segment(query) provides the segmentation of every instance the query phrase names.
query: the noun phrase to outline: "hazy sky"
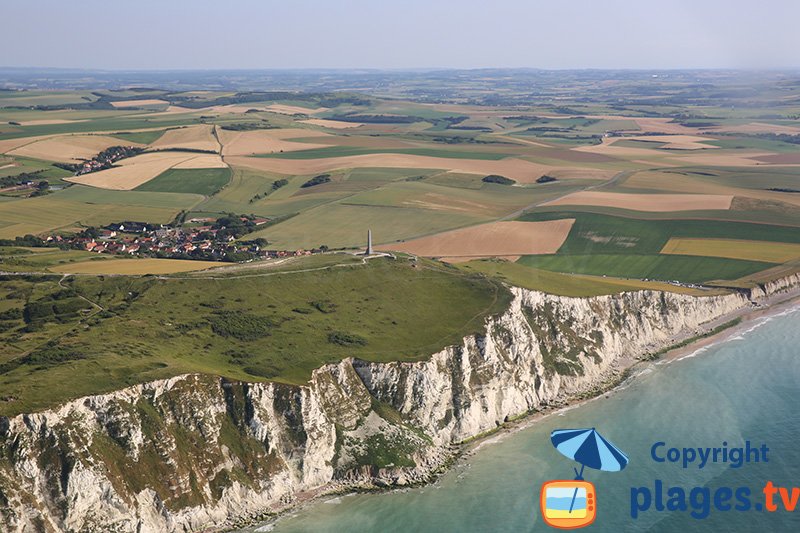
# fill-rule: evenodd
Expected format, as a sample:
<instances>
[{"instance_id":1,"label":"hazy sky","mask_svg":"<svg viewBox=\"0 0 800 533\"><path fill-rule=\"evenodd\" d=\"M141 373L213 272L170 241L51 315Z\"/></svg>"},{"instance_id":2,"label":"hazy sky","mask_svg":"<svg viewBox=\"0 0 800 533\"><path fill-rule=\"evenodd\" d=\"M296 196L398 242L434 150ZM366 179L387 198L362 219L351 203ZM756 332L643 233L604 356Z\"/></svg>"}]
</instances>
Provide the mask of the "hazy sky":
<instances>
[{"instance_id":1,"label":"hazy sky","mask_svg":"<svg viewBox=\"0 0 800 533\"><path fill-rule=\"evenodd\" d=\"M794 0L383 0L101 0L0 0L0 66L31 66L134 69L295 68L533 67L546 68L589 68L800 67L800 1Z\"/></svg>"}]
</instances>

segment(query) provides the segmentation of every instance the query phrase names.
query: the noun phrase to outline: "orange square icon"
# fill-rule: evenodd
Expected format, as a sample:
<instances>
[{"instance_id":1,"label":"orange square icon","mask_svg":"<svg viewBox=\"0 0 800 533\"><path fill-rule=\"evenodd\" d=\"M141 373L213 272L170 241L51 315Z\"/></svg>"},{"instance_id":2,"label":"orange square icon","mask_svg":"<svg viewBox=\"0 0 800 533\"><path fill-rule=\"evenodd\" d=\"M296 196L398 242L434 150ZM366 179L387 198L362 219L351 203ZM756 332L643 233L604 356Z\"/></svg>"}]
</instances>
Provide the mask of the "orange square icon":
<instances>
[{"instance_id":1,"label":"orange square icon","mask_svg":"<svg viewBox=\"0 0 800 533\"><path fill-rule=\"evenodd\" d=\"M552 527L562 529L572 529L584 527L592 523L596 516L596 492L593 483L581 480L556 480L545 482L542 486L540 497L541 513L545 523Z\"/></svg>"}]
</instances>

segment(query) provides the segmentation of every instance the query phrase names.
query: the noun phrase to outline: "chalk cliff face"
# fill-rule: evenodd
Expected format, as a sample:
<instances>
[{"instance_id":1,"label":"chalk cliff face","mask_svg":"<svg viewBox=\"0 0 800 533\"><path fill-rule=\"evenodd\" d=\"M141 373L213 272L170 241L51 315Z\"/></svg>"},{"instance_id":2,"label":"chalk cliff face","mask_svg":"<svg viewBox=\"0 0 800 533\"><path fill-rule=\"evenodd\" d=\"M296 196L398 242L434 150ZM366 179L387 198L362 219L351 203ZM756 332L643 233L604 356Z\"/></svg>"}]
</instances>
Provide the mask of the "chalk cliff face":
<instances>
[{"instance_id":1,"label":"chalk cliff face","mask_svg":"<svg viewBox=\"0 0 800 533\"><path fill-rule=\"evenodd\" d=\"M291 505L299 495L366 485L401 485L426 480L453 456L453 444L495 428L505 420L587 393L615 376L627 361L670 344L677 337L697 334L704 323L751 304L748 294L702 297L645 291L590 298L565 298L516 288L508 311L485 322L484 331L417 363L373 363L349 359L317 369L308 385L300 387L273 383L240 383L209 376L185 375L73 401L53 410L0 419L0 530L11 532L35 531L108 532L198 531L250 520ZM785 290L789 284L762 290Z\"/></svg>"}]
</instances>

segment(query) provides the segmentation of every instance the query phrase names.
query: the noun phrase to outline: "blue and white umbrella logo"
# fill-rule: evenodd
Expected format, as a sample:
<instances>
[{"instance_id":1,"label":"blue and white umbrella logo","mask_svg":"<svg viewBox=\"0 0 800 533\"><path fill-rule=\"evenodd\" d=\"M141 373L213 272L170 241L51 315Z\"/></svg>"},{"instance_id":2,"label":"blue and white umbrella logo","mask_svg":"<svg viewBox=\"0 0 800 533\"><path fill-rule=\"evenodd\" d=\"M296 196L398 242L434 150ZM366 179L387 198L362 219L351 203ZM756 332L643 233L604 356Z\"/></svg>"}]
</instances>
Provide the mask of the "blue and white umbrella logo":
<instances>
[{"instance_id":1,"label":"blue and white umbrella logo","mask_svg":"<svg viewBox=\"0 0 800 533\"><path fill-rule=\"evenodd\" d=\"M580 472L575 468L576 480L583 480L584 467L588 467L599 470L613 472L620 471L625 468L629 461L628 457L618 448L598 433L593 427L589 429L568 429L554 430L551 434L551 442L561 454L581 464ZM576 487L570 507L571 513L578 491Z\"/></svg>"}]
</instances>

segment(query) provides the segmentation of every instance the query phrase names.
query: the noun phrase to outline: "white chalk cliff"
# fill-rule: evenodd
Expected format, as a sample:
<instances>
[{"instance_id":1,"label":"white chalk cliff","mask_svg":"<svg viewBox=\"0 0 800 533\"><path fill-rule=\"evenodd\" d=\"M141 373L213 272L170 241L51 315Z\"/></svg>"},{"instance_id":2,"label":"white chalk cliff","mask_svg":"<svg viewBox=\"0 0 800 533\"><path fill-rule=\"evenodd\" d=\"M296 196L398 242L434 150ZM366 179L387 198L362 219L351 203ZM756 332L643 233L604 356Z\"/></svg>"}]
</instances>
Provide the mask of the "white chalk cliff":
<instances>
[{"instance_id":1,"label":"white chalk cliff","mask_svg":"<svg viewBox=\"0 0 800 533\"><path fill-rule=\"evenodd\" d=\"M626 362L703 331L703 325L777 291L785 291L798 283L797 277L746 293L701 297L646 291L588 298L570 298L513 288L514 299L504 314L487 320L481 334L470 336L420 362L373 363L349 359L317 369L307 386L233 382L207 375L184 375L72 401L52 410L0 419L0 530L11 533L36 531L127 532L198 531L242 523L289 506L302 494L367 485L400 485L424 481L453 458L453 445L497 427L508 419L591 393L617 377Z\"/></svg>"}]
</instances>

